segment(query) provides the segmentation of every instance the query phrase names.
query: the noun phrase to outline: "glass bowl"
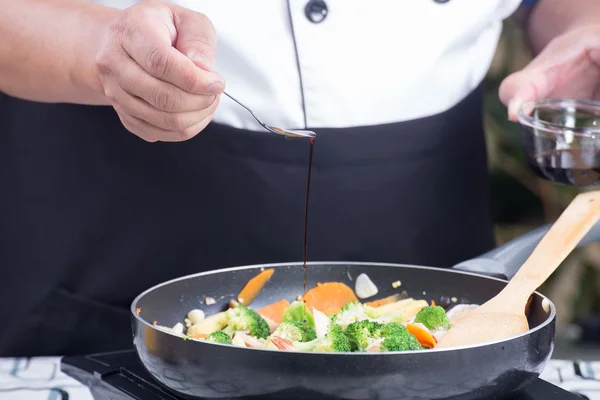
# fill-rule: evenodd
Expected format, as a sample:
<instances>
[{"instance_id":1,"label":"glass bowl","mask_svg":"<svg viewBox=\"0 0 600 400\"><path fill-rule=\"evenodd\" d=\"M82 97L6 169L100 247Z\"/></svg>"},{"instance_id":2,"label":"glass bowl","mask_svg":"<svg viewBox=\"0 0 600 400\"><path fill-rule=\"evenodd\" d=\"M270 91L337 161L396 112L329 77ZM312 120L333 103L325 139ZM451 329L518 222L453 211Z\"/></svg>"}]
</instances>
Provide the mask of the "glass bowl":
<instances>
[{"instance_id":1,"label":"glass bowl","mask_svg":"<svg viewBox=\"0 0 600 400\"><path fill-rule=\"evenodd\" d=\"M522 143L527 155L528 162L533 170L539 177L558 184L574 186L588 186L600 184L600 102L585 100L559 99L547 99L524 103L518 113Z\"/></svg>"}]
</instances>

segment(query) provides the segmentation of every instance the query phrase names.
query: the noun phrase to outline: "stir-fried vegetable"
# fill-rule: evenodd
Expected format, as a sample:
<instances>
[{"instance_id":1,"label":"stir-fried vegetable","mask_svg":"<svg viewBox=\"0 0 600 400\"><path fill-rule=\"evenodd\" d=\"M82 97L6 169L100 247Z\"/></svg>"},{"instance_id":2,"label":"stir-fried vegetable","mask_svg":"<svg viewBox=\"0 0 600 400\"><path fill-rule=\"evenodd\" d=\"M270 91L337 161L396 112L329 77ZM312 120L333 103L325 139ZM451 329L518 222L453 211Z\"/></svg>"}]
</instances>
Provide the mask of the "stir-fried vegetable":
<instances>
[{"instance_id":1,"label":"stir-fried vegetable","mask_svg":"<svg viewBox=\"0 0 600 400\"><path fill-rule=\"evenodd\" d=\"M294 301L290 306L284 313L282 317L282 322L289 322L287 323L296 322L303 323L305 322L313 328L314 328L314 319L307 306L303 302L299 301Z\"/></svg>"},{"instance_id":2,"label":"stir-fried vegetable","mask_svg":"<svg viewBox=\"0 0 600 400\"><path fill-rule=\"evenodd\" d=\"M325 283L318 283L317 286L307 291L304 295L301 300L310 308L314 307L327 315L332 315L338 313L344 305L350 302L359 301L352 289L346 285L340 282L327 282Z\"/></svg>"},{"instance_id":3,"label":"stir-fried vegetable","mask_svg":"<svg viewBox=\"0 0 600 400\"><path fill-rule=\"evenodd\" d=\"M426 326L429 330L444 329L449 329L450 325L448 318L445 311L443 307L439 306L426 306L421 309L416 316L414 320L415 323L420 323Z\"/></svg>"},{"instance_id":4,"label":"stir-fried vegetable","mask_svg":"<svg viewBox=\"0 0 600 400\"><path fill-rule=\"evenodd\" d=\"M284 322L278 326L278 328L271 334L269 338L271 339L274 337L280 337L291 341L308 342L312 340L316 339L316 334L314 328L306 323L299 322L295 321L296 322Z\"/></svg>"},{"instance_id":5,"label":"stir-fried vegetable","mask_svg":"<svg viewBox=\"0 0 600 400\"><path fill-rule=\"evenodd\" d=\"M229 309L206 317L203 311L198 309L190 311L184 321L188 331L183 335L183 324L179 323L173 328L160 328L166 331L181 335L186 339L196 339L229 345L283 351L322 352L381 352L421 350L434 347L439 339L450 327L449 315L457 318L469 311L475 305L459 305L459 311L447 315L444 308L423 300L408 298L406 292L398 293L361 304L353 290L341 282L320 283L290 304L286 298L267 305L255 311L247 306L255 299L260 290L273 274L274 269L263 271L245 285L237 301L228 299Z\"/></svg>"},{"instance_id":6,"label":"stir-fried vegetable","mask_svg":"<svg viewBox=\"0 0 600 400\"><path fill-rule=\"evenodd\" d=\"M229 335L222 331L217 331L212 333L205 339L208 341L217 343L228 344L232 344L232 341Z\"/></svg>"},{"instance_id":7,"label":"stir-fried vegetable","mask_svg":"<svg viewBox=\"0 0 600 400\"><path fill-rule=\"evenodd\" d=\"M362 304L356 301L345 304L339 313L335 314L332 318L332 322L345 328L352 323L358 321L373 319L377 317L376 312L370 307Z\"/></svg>"},{"instance_id":8,"label":"stir-fried vegetable","mask_svg":"<svg viewBox=\"0 0 600 400\"><path fill-rule=\"evenodd\" d=\"M345 334L343 330L340 326L335 324L331 324L330 328L327 333L324 337L320 339L316 339L315 348L314 346L313 351L318 352L347 352L351 351L351 347L350 342L348 338Z\"/></svg>"},{"instance_id":9,"label":"stir-fried vegetable","mask_svg":"<svg viewBox=\"0 0 600 400\"><path fill-rule=\"evenodd\" d=\"M266 339L269 335L269 327L266 321L255 311L243 305L240 305L235 308L231 308L226 312L228 320L227 326L222 330L230 336L236 331L249 331L253 337Z\"/></svg>"},{"instance_id":10,"label":"stir-fried vegetable","mask_svg":"<svg viewBox=\"0 0 600 400\"><path fill-rule=\"evenodd\" d=\"M420 350L423 348L415 337L401 324L395 323L383 324L372 321L365 320L353 323L348 326L346 333L350 340L352 346L355 351L399 351Z\"/></svg>"}]
</instances>

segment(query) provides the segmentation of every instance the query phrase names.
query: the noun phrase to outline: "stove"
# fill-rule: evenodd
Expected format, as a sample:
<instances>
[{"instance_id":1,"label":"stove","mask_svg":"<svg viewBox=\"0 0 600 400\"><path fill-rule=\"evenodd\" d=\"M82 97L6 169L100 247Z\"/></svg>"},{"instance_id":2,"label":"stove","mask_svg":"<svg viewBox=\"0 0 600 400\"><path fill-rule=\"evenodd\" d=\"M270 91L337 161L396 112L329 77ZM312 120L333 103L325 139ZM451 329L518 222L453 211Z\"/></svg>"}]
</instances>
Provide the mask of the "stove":
<instances>
[{"instance_id":1,"label":"stove","mask_svg":"<svg viewBox=\"0 0 600 400\"><path fill-rule=\"evenodd\" d=\"M88 387L95 400L130 400L134 399L147 400L178 400L183 398L160 385L146 372L134 350L124 351L84 356L74 356L64 357L61 362L61 370L65 373ZM506 400L581 400L586 398L582 396L566 391L542 379L538 379L520 393ZM310 399L315 399L311 394Z\"/></svg>"}]
</instances>

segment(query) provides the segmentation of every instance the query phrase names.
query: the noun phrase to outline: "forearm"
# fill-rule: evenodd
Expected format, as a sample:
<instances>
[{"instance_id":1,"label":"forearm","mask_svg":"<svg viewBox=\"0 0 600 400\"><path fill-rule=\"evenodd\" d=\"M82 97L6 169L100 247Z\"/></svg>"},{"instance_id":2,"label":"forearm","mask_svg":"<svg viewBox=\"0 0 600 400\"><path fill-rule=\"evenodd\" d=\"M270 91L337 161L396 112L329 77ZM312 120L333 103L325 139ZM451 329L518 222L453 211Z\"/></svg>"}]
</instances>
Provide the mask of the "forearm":
<instances>
[{"instance_id":1,"label":"forearm","mask_svg":"<svg viewBox=\"0 0 600 400\"><path fill-rule=\"evenodd\" d=\"M594 24L600 24L600 0L538 0L538 4L533 8L524 27L526 31L533 52L537 54L554 38L563 33L582 26Z\"/></svg>"},{"instance_id":2,"label":"forearm","mask_svg":"<svg viewBox=\"0 0 600 400\"><path fill-rule=\"evenodd\" d=\"M94 65L95 52L99 45L102 30L119 10L98 5L88 0L0 0L0 82L0 91L16 97L43 102L62 102L86 104L108 104L104 96Z\"/></svg>"}]
</instances>

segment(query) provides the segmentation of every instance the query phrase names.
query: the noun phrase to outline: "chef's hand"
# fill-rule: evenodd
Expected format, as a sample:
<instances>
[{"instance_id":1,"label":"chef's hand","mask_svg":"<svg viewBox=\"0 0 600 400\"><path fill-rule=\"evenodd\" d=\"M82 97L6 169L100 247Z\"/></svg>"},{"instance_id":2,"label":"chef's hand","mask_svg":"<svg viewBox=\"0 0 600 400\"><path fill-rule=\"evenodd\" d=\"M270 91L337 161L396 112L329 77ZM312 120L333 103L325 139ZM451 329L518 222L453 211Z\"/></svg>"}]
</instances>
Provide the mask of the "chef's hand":
<instances>
[{"instance_id":1,"label":"chef's hand","mask_svg":"<svg viewBox=\"0 0 600 400\"><path fill-rule=\"evenodd\" d=\"M145 1L119 13L105 31L103 41L96 58L96 66L106 95L127 129L146 141L182 141L192 138L206 127L212 118L225 85L223 78L211 69L215 54L216 34L211 21L204 15L172 4L155 1Z\"/></svg>"},{"instance_id":2,"label":"chef's hand","mask_svg":"<svg viewBox=\"0 0 600 400\"><path fill-rule=\"evenodd\" d=\"M552 40L543 50L526 68L509 76L502 82L499 91L501 101L508 107L509 119L513 121L518 121L517 114L521 105L525 102L549 98L565 97L579 99L600 99L600 26L590 25L575 29Z\"/></svg>"}]
</instances>

